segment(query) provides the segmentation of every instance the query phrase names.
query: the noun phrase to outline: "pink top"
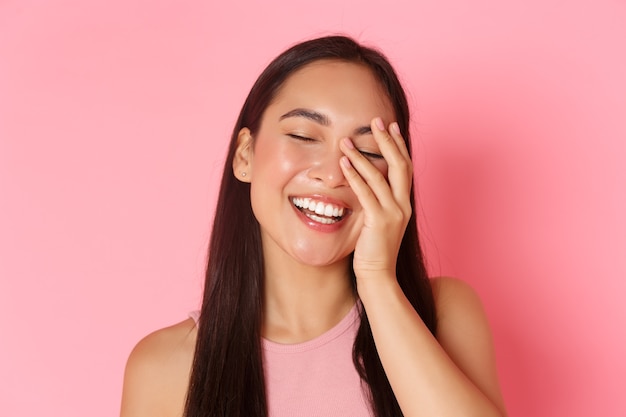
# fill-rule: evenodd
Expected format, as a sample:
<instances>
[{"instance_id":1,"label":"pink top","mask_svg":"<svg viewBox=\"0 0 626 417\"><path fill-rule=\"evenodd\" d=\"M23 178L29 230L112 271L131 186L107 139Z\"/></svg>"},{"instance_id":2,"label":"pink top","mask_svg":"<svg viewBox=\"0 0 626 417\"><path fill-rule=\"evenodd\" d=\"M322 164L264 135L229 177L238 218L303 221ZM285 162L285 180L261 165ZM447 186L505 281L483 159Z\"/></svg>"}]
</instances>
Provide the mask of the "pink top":
<instances>
[{"instance_id":1,"label":"pink top","mask_svg":"<svg viewBox=\"0 0 626 417\"><path fill-rule=\"evenodd\" d=\"M338 417L373 417L362 389L361 380L352 362L352 347L359 323L356 304L338 324L322 335L307 342L295 344L281 344L262 339L265 378L268 401L269 417L307 417L311 416ZM189 315L197 322L198 312Z\"/></svg>"}]
</instances>

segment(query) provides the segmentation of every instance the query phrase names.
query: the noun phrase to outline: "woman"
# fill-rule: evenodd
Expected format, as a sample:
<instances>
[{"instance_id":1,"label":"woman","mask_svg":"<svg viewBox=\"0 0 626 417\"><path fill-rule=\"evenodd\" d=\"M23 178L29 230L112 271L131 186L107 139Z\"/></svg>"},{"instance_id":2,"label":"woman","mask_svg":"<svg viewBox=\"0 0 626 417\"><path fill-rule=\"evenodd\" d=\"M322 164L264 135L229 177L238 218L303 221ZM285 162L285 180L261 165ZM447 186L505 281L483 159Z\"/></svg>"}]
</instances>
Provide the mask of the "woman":
<instances>
[{"instance_id":1,"label":"woman","mask_svg":"<svg viewBox=\"0 0 626 417\"><path fill-rule=\"evenodd\" d=\"M490 332L479 299L466 285L453 279L428 279L418 241L414 208L407 100L393 68L380 53L339 35L308 41L294 46L276 58L259 77L244 104L234 130L223 175L211 240L203 303L199 316L153 333L140 342L130 356L126 369L122 406L122 417L157 416L455 416L459 415L504 416L505 411L496 375Z\"/></svg>"}]
</instances>

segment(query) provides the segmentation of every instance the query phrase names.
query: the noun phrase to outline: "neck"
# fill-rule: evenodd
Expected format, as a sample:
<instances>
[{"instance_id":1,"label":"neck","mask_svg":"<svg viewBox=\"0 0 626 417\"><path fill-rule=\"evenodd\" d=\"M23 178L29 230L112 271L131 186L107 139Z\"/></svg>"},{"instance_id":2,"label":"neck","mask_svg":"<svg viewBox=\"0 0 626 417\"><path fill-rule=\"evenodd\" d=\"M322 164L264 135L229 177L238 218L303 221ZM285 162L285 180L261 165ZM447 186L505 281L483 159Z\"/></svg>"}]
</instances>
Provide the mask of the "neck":
<instances>
[{"instance_id":1,"label":"neck","mask_svg":"<svg viewBox=\"0 0 626 417\"><path fill-rule=\"evenodd\" d=\"M350 280L348 258L331 265L321 266L302 265L290 258L281 260L281 262L267 263L265 268L263 334L266 339L281 343L298 343L317 337L334 326L349 312L355 301L355 294Z\"/></svg>"}]
</instances>

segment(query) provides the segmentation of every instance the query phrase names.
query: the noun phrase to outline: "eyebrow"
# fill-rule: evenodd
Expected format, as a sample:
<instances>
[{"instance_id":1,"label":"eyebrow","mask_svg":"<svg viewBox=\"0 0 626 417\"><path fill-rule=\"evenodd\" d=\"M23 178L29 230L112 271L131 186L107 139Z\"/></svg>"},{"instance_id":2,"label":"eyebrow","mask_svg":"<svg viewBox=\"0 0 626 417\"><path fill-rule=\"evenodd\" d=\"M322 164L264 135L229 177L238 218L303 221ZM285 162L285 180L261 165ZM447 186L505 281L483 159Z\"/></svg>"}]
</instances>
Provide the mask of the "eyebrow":
<instances>
[{"instance_id":1,"label":"eyebrow","mask_svg":"<svg viewBox=\"0 0 626 417\"><path fill-rule=\"evenodd\" d=\"M296 108L282 115L279 120L283 120L287 118L296 117L302 117L308 119L324 126L328 126L331 124L329 118L325 115L316 111L308 109L300 108Z\"/></svg>"},{"instance_id":2,"label":"eyebrow","mask_svg":"<svg viewBox=\"0 0 626 417\"><path fill-rule=\"evenodd\" d=\"M356 129L355 130L355 135L359 136L362 135L372 134L372 131L370 126L363 126Z\"/></svg>"},{"instance_id":3,"label":"eyebrow","mask_svg":"<svg viewBox=\"0 0 626 417\"><path fill-rule=\"evenodd\" d=\"M297 117L302 117L317 123L323 126L330 126L331 124L330 119L326 115L313 110L302 108L296 108L280 116L279 120L281 121L288 118ZM368 126L362 126L355 129L354 134L358 136L369 134L372 134L371 128L368 124Z\"/></svg>"}]
</instances>

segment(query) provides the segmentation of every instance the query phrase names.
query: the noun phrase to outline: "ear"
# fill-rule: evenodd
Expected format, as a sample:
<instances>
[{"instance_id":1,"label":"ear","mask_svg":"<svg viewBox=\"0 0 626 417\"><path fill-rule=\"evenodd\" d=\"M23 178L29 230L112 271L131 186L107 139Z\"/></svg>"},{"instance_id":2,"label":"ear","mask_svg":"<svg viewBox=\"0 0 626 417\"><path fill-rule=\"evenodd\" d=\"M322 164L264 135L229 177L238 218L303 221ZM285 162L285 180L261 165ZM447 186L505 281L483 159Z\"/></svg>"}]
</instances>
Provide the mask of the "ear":
<instances>
[{"instance_id":1,"label":"ear","mask_svg":"<svg viewBox=\"0 0 626 417\"><path fill-rule=\"evenodd\" d=\"M243 182L250 183L252 175L253 146L253 139L250 130L247 128L242 128L239 132L237 142L237 147L233 161L233 174L239 181Z\"/></svg>"}]
</instances>

